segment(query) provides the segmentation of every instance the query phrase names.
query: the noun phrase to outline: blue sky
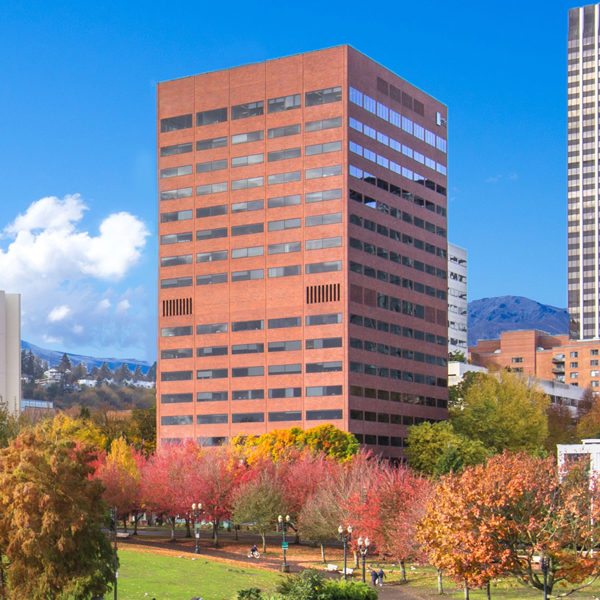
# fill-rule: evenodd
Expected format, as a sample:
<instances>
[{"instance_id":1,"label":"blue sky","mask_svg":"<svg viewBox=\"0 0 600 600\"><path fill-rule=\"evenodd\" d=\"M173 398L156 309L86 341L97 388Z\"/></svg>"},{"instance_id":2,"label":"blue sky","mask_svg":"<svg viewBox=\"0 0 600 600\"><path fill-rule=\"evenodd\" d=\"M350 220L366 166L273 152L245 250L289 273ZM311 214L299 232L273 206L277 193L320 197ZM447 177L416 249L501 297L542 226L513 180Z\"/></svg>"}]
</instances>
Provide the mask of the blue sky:
<instances>
[{"instance_id":1,"label":"blue sky","mask_svg":"<svg viewBox=\"0 0 600 600\"><path fill-rule=\"evenodd\" d=\"M249 3L237 2L80 2L4 0L0 25L0 54L3 66L0 87L0 174L0 289L23 293L23 338L59 350L155 360L156 260L155 94L157 81L348 43L449 105L449 240L469 250L469 299L508 294L521 295L561 307L566 305L566 30L568 2L395 2L384 0L374 4L359 2Z\"/></svg>"}]
</instances>

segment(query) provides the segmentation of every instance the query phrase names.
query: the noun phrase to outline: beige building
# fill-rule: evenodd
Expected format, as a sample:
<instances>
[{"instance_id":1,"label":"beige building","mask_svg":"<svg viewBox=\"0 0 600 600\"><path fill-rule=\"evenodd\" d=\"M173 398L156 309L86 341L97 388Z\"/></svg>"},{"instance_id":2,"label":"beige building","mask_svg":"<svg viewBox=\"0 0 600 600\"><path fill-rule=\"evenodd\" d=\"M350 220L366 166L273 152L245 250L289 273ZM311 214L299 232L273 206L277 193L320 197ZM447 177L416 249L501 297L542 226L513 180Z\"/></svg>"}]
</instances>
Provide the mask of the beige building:
<instances>
[{"instance_id":1,"label":"beige building","mask_svg":"<svg viewBox=\"0 0 600 600\"><path fill-rule=\"evenodd\" d=\"M0 290L0 401L7 403L9 411L14 414L19 414L21 409L21 384L20 380L21 374L20 344L21 334L21 299L20 294L10 294Z\"/></svg>"}]
</instances>

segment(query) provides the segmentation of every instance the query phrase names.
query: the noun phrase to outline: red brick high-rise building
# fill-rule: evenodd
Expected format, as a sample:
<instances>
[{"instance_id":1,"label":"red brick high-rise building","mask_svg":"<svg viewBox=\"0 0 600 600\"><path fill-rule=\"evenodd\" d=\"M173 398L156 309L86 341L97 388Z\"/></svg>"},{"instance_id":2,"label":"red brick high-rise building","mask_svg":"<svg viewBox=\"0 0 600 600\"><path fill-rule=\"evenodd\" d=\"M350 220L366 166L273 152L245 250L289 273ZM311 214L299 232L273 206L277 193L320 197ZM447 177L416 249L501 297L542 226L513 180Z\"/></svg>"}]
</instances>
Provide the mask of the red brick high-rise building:
<instances>
[{"instance_id":1,"label":"red brick high-rise building","mask_svg":"<svg viewBox=\"0 0 600 600\"><path fill-rule=\"evenodd\" d=\"M407 424L447 418L447 330L446 107L348 45L165 82L158 85L159 263L158 443L192 437L208 445L221 443L238 434L260 434L276 428L309 427L328 422L356 434L360 442L387 456L402 457Z\"/></svg>"}]
</instances>

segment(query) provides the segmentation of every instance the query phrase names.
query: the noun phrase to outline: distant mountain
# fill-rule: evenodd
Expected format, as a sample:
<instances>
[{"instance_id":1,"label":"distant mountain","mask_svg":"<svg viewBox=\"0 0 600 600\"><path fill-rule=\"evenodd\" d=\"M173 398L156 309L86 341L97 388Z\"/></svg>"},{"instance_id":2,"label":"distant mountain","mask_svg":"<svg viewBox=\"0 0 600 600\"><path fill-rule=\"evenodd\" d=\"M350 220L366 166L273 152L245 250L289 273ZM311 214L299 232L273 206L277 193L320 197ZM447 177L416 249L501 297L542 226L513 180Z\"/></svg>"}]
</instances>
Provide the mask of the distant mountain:
<instances>
[{"instance_id":1,"label":"distant mountain","mask_svg":"<svg viewBox=\"0 0 600 600\"><path fill-rule=\"evenodd\" d=\"M141 369L142 373L146 374L151 367L151 363L135 359L101 358L74 354L67 352L67 354L74 365L82 362L86 364L89 371L95 366L100 367L105 361L111 370L113 370L125 362L132 371L139 365ZM25 350L30 350L42 360L48 361L49 366L58 366L64 352L45 349L21 339L21 348Z\"/></svg>"},{"instance_id":2,"label":"distant mountain","mask_svg":"<svg viewBox=\"0 0 600 600\"><path fill-rule=\"evenodd\" d=\"M498 339L503 331L538 329L553 334L569 334L569 316L566 309L549 306L521 296L501 296L475 300L468 303L468 346L475 345L479 339Z\"/></svg>"}]
</instances>

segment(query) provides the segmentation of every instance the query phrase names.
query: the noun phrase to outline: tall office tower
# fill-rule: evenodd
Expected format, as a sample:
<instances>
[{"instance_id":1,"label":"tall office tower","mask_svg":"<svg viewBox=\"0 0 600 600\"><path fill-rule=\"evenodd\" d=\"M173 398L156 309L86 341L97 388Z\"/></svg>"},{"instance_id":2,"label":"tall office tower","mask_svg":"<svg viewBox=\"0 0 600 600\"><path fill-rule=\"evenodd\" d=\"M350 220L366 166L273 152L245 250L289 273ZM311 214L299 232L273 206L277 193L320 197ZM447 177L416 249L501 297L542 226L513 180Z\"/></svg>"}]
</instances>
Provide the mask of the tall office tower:
<instances>
[{"instance_id":1,"label":"tall office tower","mask_svg":"<svg viewBox=\"0 0 600 600\"><path fill-rule=\"evenodd\" d=\"M448 243L448 353L462 352L466 357L468 353L467 326L468 311L467 288L467 251L461 247Z\"/></svg>"},{"instance_id":2,"label":"tall office tower","mask_svg":"<svg viewBox=\"0 0 600 600\"><path fill-rule=\"evenodd\" d=\"M600 209L598 179L600 173L598 162L600 142L598 116L600 110L598 89L599 83L599 24L600 10L598 4L569 9L568 42L568 307L571 318L571 338L586 339L600 337L600 262L599 217Z\"/></svg>"},{"instance_id":3,"label":"tall office tower","mask_svg":"<svg viewBox=\"0 0 600 600\"><path fill-rule=\"evenodd\" d=\"M160 255L159 290L158 437L161 442L192 437L207 445L218 444L238 434L255 434L295 426L307 428L328 422L357 435L360 442L385 455L402 458L407 425L425 420L441 420L447 416L447 362L446 107L347 45L166 82L158 85L158 142Z\"/></svg>"},{"instance_id":4,"label":"tall office tower","mask_svg":"<svg viewBox=\"0 0 600 600\"><path fill-rule=\"evenodd\" d=\"M0 290L0 402L5 403L11 414L18 415L21 409L21 311L20 305L21 299L20 294L10 294Z\"/></svg>"}]
</instances>

